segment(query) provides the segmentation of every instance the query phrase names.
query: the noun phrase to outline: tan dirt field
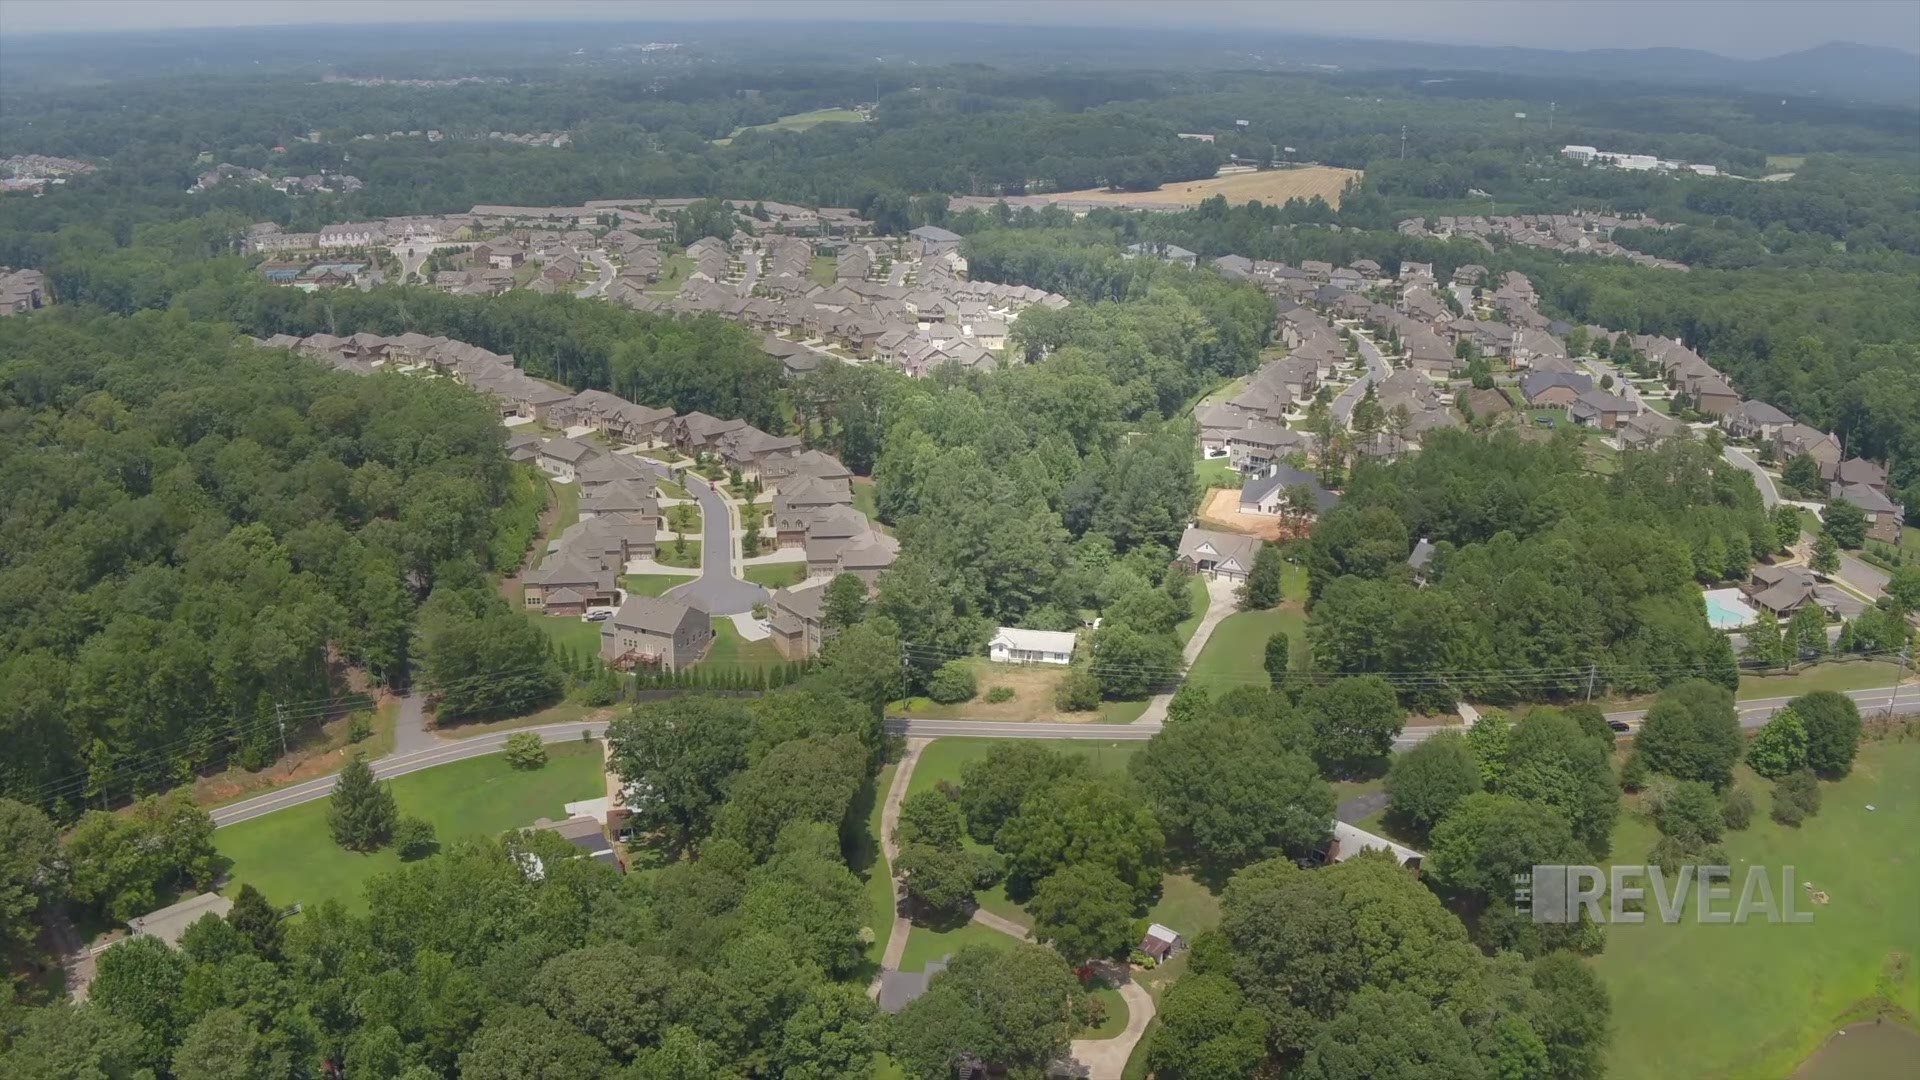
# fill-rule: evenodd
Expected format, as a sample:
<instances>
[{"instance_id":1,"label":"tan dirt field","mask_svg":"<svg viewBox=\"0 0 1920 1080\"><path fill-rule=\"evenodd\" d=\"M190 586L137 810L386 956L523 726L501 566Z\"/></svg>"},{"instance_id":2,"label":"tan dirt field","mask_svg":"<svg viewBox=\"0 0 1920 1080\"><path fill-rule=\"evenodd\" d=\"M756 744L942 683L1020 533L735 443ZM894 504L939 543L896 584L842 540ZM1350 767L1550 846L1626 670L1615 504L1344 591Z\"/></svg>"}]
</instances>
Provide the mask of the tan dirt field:
<instances>
[{"instance_id":1,"label":"tan dirt field","mask_svg":"<svg viewBox=\"0 0 1920 1080\"><path fill-rule=\"evenodd\" d=\"M1293 533L1277 517L1244 513L1239 510L1240 491L1236 489L1214 488L1209 490L1198 517L1202 525L1224 531L1256 536L1269 541L1278 541L1290 538Z\"/></svg>"},{"instance_id":2,"label":"tan dirt field","mask_svg":"<svg viewBox=\"0 0 1920 1080\"><path fill-rule=\"evenodd\" d=\"M1257 199L1266 204L1280 204L1292 198L1310 199L1317 194L1331 206L1338 208L1344 188L1350 180L1359 181L1363 171L1327 166L1309 166L1293 169L1278 169L1232 174L1199 181L1178 182L1149 192L1114 192L1099 188L1042 196L1054 201L1096 202L1132 206L1192 206L1209 197L1223 194L1230 205L1238 205Z\"/></svg>"}]
</instances>

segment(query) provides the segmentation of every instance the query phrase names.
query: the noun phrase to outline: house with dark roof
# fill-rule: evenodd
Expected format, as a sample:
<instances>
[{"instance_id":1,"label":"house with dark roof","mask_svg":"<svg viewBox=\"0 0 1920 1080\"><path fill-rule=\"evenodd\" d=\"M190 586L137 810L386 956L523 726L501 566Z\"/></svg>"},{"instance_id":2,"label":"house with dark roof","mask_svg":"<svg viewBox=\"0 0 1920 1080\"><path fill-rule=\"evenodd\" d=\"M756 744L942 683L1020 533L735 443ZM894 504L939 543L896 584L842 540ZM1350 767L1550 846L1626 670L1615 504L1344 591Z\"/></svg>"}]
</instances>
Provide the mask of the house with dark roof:
<instances>
[{"instance_id":1,"label":"house with dark roof","mask_svg":"<svg viewBox=\"0 0 1920 1080\"><path fill-rule=\"evenodd\" d=\"M1638 411L1636 405L1624 398L1606 391L1591 389L1578 394L1568 409L1569 418L1576 424L1606 430L1615 430L1620 421Z\"/></svg>"},{"instance_id":2,"label":"house with dark roof","mask_svg":"<svg viewBox=\"0 0 1920 1080\"><path fill-rule=\"evenodd\" d=\"M1720 422L1729 435L1739 438L1753 438L1771 442L1783 430L1793 424L1792 418L1781 410L1763 401L1752 400L1743 402L1721 415Z\"/></svg>"},{"instance_id":3,"label":"house with dark roof","mask_svg":"<svg viewBox=\"0 0 1920 1080\"><path fill-rule=\"evenodd\" d=\"M769 625L773 645L783 658L790 660L804 660L817 655L827 636L823 621L826 580L773 591L769 603Z\"/></svg>"},{"instance_id":4,"label":"house with dark roof","mask_svg":"<svg viewBox=\"0 0 1920 1080\"><path fill-rule=\"evenodd\" d=\"M1273 464L1246 478L1241 491L1240 510L1244 513L1278 516L1287 513L1309 519L1316 518L1339 504L1339 494L1323 487L1315 474L1281 464ZM1304 489L1306 502L1301 505L1294 505L1294 496Z\"/></svg>"},{"instance_id":5,"label":"house with dark roof","mask_svg":"<svg viewBox=\"0 0 1920 1080\"><path fill-rule=\"evenodd\" d=\"M1569 408L1579 395L1594 390L1591 376L1579 373L1535 372L1524 377L1521 383L1522 392L1529 405L1536 408Z\"/></svg>"}]
</instances>

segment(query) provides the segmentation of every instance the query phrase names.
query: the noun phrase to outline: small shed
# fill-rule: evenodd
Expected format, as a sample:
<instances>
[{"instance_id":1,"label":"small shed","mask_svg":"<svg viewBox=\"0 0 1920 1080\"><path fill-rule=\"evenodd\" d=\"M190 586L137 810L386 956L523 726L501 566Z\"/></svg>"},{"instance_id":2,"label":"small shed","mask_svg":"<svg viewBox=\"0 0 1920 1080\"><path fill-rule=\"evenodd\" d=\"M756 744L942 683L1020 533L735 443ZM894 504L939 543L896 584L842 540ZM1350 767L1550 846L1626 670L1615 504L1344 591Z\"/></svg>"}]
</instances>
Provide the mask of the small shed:
<instances>
[{"instance_id":1,"label":"small shed","mask_svg":"<svg viewBox=\"0 0 1920 1080\"><path fill-rule=\"evenodd\" d=\"M1185 940L1174 930L1162 924L1153 923L1148 928L1138 947L1140 951L1151 957L1157 962L1164 962L1176 952L1184 948L1186 944Z\"/></svg>"}]
</instances>

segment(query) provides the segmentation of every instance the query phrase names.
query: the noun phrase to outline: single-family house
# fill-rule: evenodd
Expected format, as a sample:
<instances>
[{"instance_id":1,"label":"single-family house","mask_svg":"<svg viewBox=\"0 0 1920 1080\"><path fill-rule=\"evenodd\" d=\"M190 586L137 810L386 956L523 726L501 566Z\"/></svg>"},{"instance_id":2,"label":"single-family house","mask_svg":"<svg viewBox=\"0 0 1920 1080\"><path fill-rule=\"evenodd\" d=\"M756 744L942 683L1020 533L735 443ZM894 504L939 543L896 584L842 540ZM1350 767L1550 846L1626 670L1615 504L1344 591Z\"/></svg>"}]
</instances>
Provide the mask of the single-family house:
<instances>
[{"instance_id":1,"label":"single-family house","mask_svg":"<svg viewBox=\"0 0 1920 1080\"><path fill-rule=\"evenodd\" d=\"M1794 423L1793 419L1781 410L1765 402L1750 399L1741 403L1721 416L1721 424L1730 435L1739 438L1752 438L1770 442L1775 440L1779 433Z\"/></svg>"},{"instance_id":2,"label":"single-family house","mask_svg":"<svg viewBox=\"0 0 1920 1080\"><path fill-rule=\"evenodd\" d=\"M823 619L826 580L773 591L769 603L769 629L773 645L783 658L790 660L803 660L818 655L826 637Z\"/></svg>"},{"instance_id":3,"label":"single-family house","mask_svg":"<svg viewBox=\"0 0 1920 1080\"><path fill-rule=\"evenodd\" d=\"M1691 431L1685 423L1652 409L1646 409L1618 421L1615 430L1615 441L1619 449L1625 450L1650 447L1668 439L1690 437Z\"/></svg>"},{"instance_id":4,"label":"single-family house","mask_svg":"<svg viewBox=\"0 0 1920 1080\"><path fill-rule=\"evenodd\" d=\"M1863 483L1844 484L1836 480L1830 487L1830 498L1842 498L1862 509L1867 521L1866 537L1895 546L1899 545L1904 522L1901 508L1880 490Z\"/></svg>"},{"instance_id":5,"label":"single-family house","mask_svg":"<svg viewBox=\"0 0 1920 1080\"><path fill-rule=\"evenodd\" d=\"M960 235L940 227L928 225L911 230L909 236L916 253L923 259L930 259L949 252L957 252L962 240Z\"/></svg>"},{"instance_id":6,"label":"single-family house","mask_svg":"<svg viewBox=\"0 0 1920 1080\"><path fill-rule=\"evenodd\" d=\"M1386 851L1403 868L1418 871L1424 858L1422 853L1336 819L1331 826L1332 838L1322 855L1323 863L1341 863L1367 850Z\"/></svg>"},{"instance_id":7,"label":"single-family house","mask_svg":"<svg viewBox=\"0 0 1920 1080\"><path fill-rule=\"evenodd\" d=\"M558 438L547 441L541 448L537 458L538 467L559 481L569 483L574 481L578 471L586 462L599 455L599 451L589 444L568 438Z\"/></svg>"},{"instance_id":8,"label":"single-family house","mask_svg":"<svg viewBox=\"0 0 1920 1080\"><path fill-rule=\"evenodd\" d=\"M1340 496L1322 486L1316 474L1275 463L1246 479L1241 492L1240 509L1243 513L1279 516L1286 513L1305 518L1316 518L1339 504ZM1295 505L1296 495L1305 499L1301 505Z\"/></svg>"},{"instance_id":9,"label":"single-family house","mask_svg":"<svg viewBox=\"0 0 1920 1080\"><path fill-rule=\"evenodd\" d=\"M556 616L575 616L585 614L589 608L610 607L619 603L620 593L618 571L602 568L598 561L551 556L540 566L522 575L523 604L528 610Z\"/></svg>"},{"instance_id":10,"label":"single-family house","mask_svg":"<svg viewBox=\"0 0 1920 1080\"><path fill-rule=\"evenodd\" d=\"M1589 389L1578 394L1568 409L1569 418L1576 424L1606 430L1615 430L1620 421L1638 411L1635 404L1615 394L1597 389Z\"/></svg>"},{"instance_id":11,"label":"single-family house","mask_svg":"<svg viewBox=\"0 0 1920 1080\"><path fill-rule=\"evenodd\" d=\"M1843 452L1839 440L1833 435L1800 423L1792 423L1775 435L1776 457L1783 463L1803 454L1814 458L1823 478L1831 479L1842 458Z\"/></svg>"},{"instance_id":12,"label":"single-family house","mask_svg":"<svg viewBox=\"0 0 1920 1080\"><path fill-rule=\"evenodd\" d=\"M634 595L628 598L614 615L602 624L600 658L617 667L630 667L636 664L657 666L667 671L676 671L700 659L705 653L713 637L710 618L706 612L669 598Z\"/></svg>"},{"instance_id":13,"label":"single-family house","mask_svg":"<svg viewBox=\"0 0 1920 1080\"><path fill-rule=\"evenodd\" d=\"M1521 384L1522 393L1530 406L1537 408L1569 408L1579 395L1594 390L1591 376L1579 373L1533 372L1523 378Z\"/></svg>"},{"instance_id":14,"label":"single-family house","mask_svg":"<svg viewBox=\"0 0 1920 1080\"><path fill-rule=\"evenodd\" d=\"M1067 665L1071 663L1076 636L1071 632L1033 630L1000 626L989 643L989 659L998 663Z\"/></svg>"},{"instance_id":15,"label":"single-family house","mask_svg":"<svg viewBox=\"0 0 1920 1080\"><path fill-rule=\"evenodd\" d=\"M1244 581L1249 575L1262 544L1258 538L1189 526L1181 537L1176 560L1184 568L1216 578Z\"/></svg>"}]
</instances>

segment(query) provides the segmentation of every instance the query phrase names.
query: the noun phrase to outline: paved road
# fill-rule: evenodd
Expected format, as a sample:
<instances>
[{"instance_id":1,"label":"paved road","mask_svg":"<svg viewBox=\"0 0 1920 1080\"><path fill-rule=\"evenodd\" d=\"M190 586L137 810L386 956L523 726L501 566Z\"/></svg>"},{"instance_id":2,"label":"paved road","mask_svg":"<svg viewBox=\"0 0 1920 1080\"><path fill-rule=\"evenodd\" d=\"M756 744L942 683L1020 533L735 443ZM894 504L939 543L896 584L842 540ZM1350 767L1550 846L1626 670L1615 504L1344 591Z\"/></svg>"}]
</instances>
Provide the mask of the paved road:
<instances>
[{"instance_id":1,"label":"paved road","mask_svg":"<svg viewBox=\"0 0 1920 1080\"><path fill-rule=\"evenodd\" d=\"M1730 463L1749 472L1753 477L1762 497L1764 506L1770 511L1774 509L1780 501L1777 488L1773 479L1750 455L1732 446L1726 446L1723 450L1723 457Z\"/></svg>"},{"instance_id":2,"label":"paved road","mask_svg":"<svg viewBox=\"0 0 1920 1080\"><path fill-rule=\"evenodd\" d=\"M894 717L885 720L886 731L916 739L948 736L971 737L1147 741L1157 734L1161 725L940 720ZM394 753L373 763L374 775L385 780L435 766L500 752L511 730L460 739L444 739L427 750ZM330 795L335 777L328 775L211 810L216 828L237 823ZM1892 707L1901 715L1920 713L1920 687L1904 686L1891 699L1888 688L1847 692L1865 715L1876 715ZM606 725L588 721L519 729L536 733L547 743L601 736ZM1739 702L1740 722L1744 728L1758 728L1790 698L1777 697ZM1395 741L1395 750L1403 750L1451 727L1408 728ZM1623 720L1636 729L1645 711L1635 710L1609 713L1607 718Z\"/></svg>"},{"instance_id":3,"label":"paved road","mask_svg":"<svg viewBox=\"0 0 1920 1080\"><path fill-rule=\"evenodd\" d=\"M917 738L941 736L1135 741L1150 739L1163 725L1138 723L1120 724L943 720L892 716L884 722L888 732ZM1920 713L1920 686L1902 686L1892 698L1887 687L1845 692L1867 716L1885 711L1892 702L1895 711L1901 715ZM1743 728L1757 729L1792 698L1783 696L1758 699L1747 699L1737 702L1739 719ZM1395 741L1395 750L1404 750L1442 731L1461 730L1457 727L1407 727ZM1637 729L1646 710L1623 710L1607 713L1607 719L1627 722L1630 730Z\"/></svg>"},{"instance_id":4,"label":"paved road","mask_svg":"<svg viewBox=\"0 0 1920 1080\"><path fill-rule=\"evenodd\" d=\"M1365 337L1356 333L1359 350L1369 368L1363 375L1336 397L1331 407L1331 412L1335 421L1343 427L1348 424L1353 409L1362 398L1367 387L1375 382L1382 382L1391 376L1392 370L1379 349Z\"/></svg>"},{"instance_id":5,"label":"paved road","mask_svg":"<svg viewBox=\"0 0 1920 1080\"><path fill-rule=\"evenodd\" d=\"M737 578L734 568L733 518L729 506L711 484L691 472L682 473L684 485L700 504L704 527L701 574L694 582L671 589L667 595L715 616L751 611L755 605L767 602L769 594L765 587Z\"/></svg>"},{"instance_id":6,"label":"paved road","mask_svg":"<svg viewBox=\"0 0 1920 1080\"><path fill-rule=\"evenodd\" d=\"M599 276L593 283L583 287L575 292L575 298L588 298L605 295L617 273L603 250L596 249L585 254L599 267Z\"/></svg>"},{"instance_id":7,"label":"paved road","mask_svg":"<svg viewBox=\"0 0 1920 1080\"><path fill-rule=\"evenodd\" d=\"M500 752L511 730L459 739L446 739L427 749L410 752L395 752L372 763L377 778L388 779L444 764ZM216 828L256 818L281 809L327 797L334 787L334 775L328 775L213 809L211 815ZM583 730L596 737L604 731L605 724L576 722L523 729L540 735L544 742L559 742L579 739Z\"/></svg>"},{"instance_id":8,"label":"paved road","mask_svg":"<svg viewBox=\"0 0 1920 1080\"><path fill-rule=\"evenodd\" d=\"M1887 573L1843 551L1840 556L1840 568L1836 576L1847 584L1870 597L1877 599L1884 594L1890 578Z\"/></svg>"}]
</instances>

